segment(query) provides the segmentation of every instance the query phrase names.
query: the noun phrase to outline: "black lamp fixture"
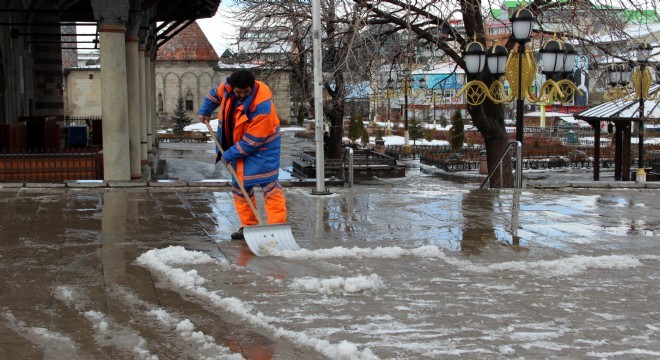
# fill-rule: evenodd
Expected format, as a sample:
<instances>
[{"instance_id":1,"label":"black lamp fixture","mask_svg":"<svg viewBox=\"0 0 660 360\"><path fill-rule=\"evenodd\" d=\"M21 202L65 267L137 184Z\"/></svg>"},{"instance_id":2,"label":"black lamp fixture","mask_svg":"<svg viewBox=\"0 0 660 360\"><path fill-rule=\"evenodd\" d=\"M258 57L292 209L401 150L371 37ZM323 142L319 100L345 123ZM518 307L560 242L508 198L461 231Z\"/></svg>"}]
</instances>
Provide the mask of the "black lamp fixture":
<instances>
[{"instance_id":1,"label":"black lamp fixture","mask_svg":"<svg viewBox=\"0 0 660 360\"><path fill-rule=\"evenodd\" d=\"M549 77L553 75L564 71L565 59L565 50L563 42L556 38L554 38L544 44L540 51L541 62L543 66L542 73Z\"/></svg>"},{"instance_id":2,"label":"black lamp fixture","mask_svg":"<svg viewBox=\"0 0 660 360\"><path fill-rule=\"evenodd\" d=\"M512 24L513 36L515 40L519 43L524 43L528 42L531 37L532 32L533 28L533 24L536 20L534 14L527 8L523 7L514 12L509 20Z\"/></svg>"},{"instance_id":3,"label":"black lamp fixture","mask_svg":"<svg viewBox=\"0 0 660 360\"><path fill-rule=\"evenodd\" d=\"M643 63L647 63L651 55L653 47L645 41L646 42L644 42L638 46L636 53L637 61Z\"/></svg>"},{"instance_id":4,"label":"black lamp fixture","mask_svg":"<svg viewBox=\"0 0 660 360\"><path fill-rule=\"evenodd\" d=\"M623 86L627 85L626 77L627 69L626 64L620 63L613 63L609 65L608 64L607 68L609 83L612 87Z\"/></svg>"},{"instance_id":5,"label":"black lamp fixture","mask_svg":"<svg viewBox=\"0 0 660 360\"><path fill-rule=\"evenodd\" d=\"M508 50L504 46L500 45L494 45L489 48L486 54L486 59L489 71L492 75L498 78L504 75L505 73L506 64L509 54Z\"/></svg>"},{"instance_id":6,"label":"black lamp fixture","mask_svg":"<svg viewBox=\"0 0 660 360\"><path fill-rule=\"evenodd\" d=\"M474 40L468 44L464 53L464 60L466 64L466 71L470 74L478 74L482 72L485 65L486 53L484 47L481 43L476 40L476 34Z\"/></svg>"}]
</instances>

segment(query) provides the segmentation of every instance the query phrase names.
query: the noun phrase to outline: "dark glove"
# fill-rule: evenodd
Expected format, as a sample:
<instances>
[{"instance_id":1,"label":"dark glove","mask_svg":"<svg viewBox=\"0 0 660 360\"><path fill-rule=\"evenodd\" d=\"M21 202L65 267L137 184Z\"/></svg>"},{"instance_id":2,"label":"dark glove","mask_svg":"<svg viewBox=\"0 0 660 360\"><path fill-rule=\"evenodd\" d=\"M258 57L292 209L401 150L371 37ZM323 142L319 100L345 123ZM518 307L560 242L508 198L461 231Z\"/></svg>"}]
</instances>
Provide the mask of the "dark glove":
<instances>
[{"instance_id":1,"label":"dark glove","mask_svg":"<svg viewBox=\"0 0 660 360\"><path fill-rule=\"evenodd\" d=\"M221 153L217 153L216 159L215 162L216 164L221 161L222 161L222 155Z\"/></svg>"}]
</instances>

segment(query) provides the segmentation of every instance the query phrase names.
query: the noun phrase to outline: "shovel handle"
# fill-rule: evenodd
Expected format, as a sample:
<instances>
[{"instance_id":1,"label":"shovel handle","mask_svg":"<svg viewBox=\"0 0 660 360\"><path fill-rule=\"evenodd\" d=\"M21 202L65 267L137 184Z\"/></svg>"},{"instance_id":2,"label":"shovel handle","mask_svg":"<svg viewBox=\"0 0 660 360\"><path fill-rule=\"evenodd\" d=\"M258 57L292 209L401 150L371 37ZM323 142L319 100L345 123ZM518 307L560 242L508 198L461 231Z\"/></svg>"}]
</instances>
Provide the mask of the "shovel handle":
<instances>
[{"instance_id":1,"label":"shovel handle","mask_svg":"<svg viewBox=\"0 0 660 360\"><path fill-rule=\"evenodd\" d=\"M242 193L251 209L256 217L259 224L263 224L263 221L250 197L244 187L243 182L238 176L231 164L222 161L226 166L229 171L236 181ZM203 121L209 130L210 134L213 139L219 150L221 155L224 154L222 147L215 133L210 124L210 121Z\"/></svg>"}]
</instances>

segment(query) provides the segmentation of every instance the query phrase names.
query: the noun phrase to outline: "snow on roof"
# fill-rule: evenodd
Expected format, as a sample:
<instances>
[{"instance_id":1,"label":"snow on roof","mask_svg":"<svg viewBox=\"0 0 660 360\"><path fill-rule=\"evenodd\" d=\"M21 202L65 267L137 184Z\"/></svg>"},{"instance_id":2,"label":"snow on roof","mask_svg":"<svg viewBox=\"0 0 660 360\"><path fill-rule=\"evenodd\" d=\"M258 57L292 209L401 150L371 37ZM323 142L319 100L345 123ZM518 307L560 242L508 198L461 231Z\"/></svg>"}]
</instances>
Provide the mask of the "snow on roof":
<instances>
[{"instance_id":1,"label":"snow on roof","mask_svg":"<svg viewBox=\"0 0 660 360\"><path fill-rule=\"evenodd\" d=\"M545 111L545 117L556 117L567 116L567 114L566 113L550 111ZM523 114L526 116L534 117L538 117L542 116L542 112L540 111L534 111L536 112L531 112Z\"/></svg>"},{"instance_id":2,"label":"snow on roof","mask_svg":"<svg viewBox=\"0 0 660 360\"><path fill-rule=\"evenodd\" d=\"M620 36L610 33L598 34L594 36L590 36L590 40L597 44L603 43L622 42L626 42L630 40L630 37L637 38L645 38L650 36L660 31L660 23L654 23L650 24L637 24L626 27L626 33L629 37Z\"/></svg>"},{"instance_id":3,"label":"snow on roof","mask_svg":"<svg viewBox=\"0 0 660 360\"><path fill-rule=\"evenodd\" d=\"M426 74L424 75L435 74L448 74L452 73L463 74L466 72L460 67L454 62L443 62L441 63L436 63L429 65L428 69L422 68L412 71L412 75L421 75Z\"/></svg>"},{"instance_id":4,"label":"snow on roof","mask_svg":"<svg viewBox=\"0 0 660 360\"><path fill-rule=\"evenodd\" d=\"M591 108L574 115L578 119L601 119L605 120L610 119L626 119L635 120L639 118L639 100L628 100L619 99L607 102ZM644 100L644 112L646 117L653 119L660 119L660 102L657 100ZM653 85L649 91L652 93L660 90L660 85Z\"/></svg>"}]
</instances>

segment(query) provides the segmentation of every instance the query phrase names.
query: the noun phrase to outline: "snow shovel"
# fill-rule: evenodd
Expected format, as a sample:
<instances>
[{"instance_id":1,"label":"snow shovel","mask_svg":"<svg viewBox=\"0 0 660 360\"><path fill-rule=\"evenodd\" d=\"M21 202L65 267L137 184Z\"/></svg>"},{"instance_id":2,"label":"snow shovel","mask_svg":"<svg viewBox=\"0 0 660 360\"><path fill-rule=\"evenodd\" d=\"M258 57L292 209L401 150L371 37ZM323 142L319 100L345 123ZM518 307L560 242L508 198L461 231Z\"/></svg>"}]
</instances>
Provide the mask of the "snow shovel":
<instances>
[{"instance_id":1,"label":"snow shovel","mask_svg":"<svg viewBox=\"0 0 660 360\"><path fill-rule=\"evenodd\" d=\"M258 225L244 227L243 232L244 238L250 250L257 256L263 256L271 254L271 250L296 250L300 249L292 234L290 226L286 223L276 224L266 224L246 191L242 181L237 175L231 164L223 162L229 171L238 184L242 193L258 221ZM221 154L225 153L218 139L209 122L205 122L210 134Z\"/></svg>"}]
</instances>

